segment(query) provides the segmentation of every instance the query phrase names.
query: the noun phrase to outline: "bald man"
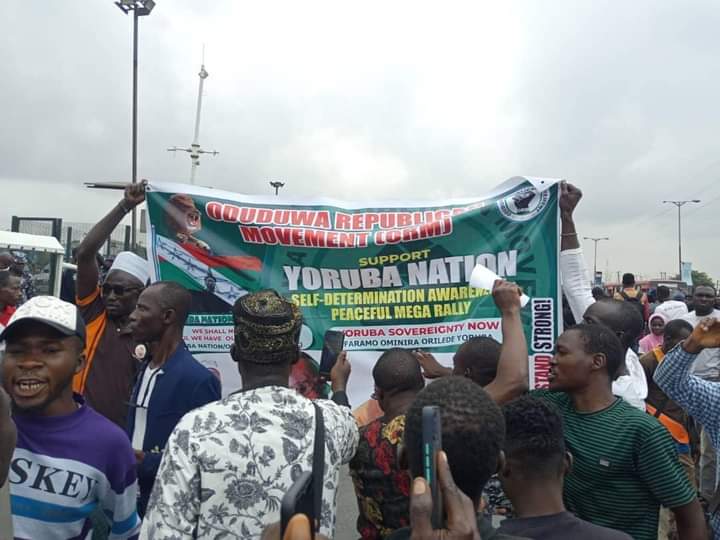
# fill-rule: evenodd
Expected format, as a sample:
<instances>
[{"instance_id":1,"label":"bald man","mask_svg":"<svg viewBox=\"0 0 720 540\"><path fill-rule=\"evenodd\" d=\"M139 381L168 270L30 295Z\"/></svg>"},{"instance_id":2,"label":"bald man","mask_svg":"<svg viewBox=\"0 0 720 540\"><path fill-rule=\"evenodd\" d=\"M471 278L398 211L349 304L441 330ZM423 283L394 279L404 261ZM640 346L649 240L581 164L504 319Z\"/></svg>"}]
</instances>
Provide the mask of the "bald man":
<instances>
[{"instance_id":1,"label":"bald man","mask_svg":"<svg viewBox=\"0 0 720 540\"><path fill-rule=\"evenodd\" d=\"M644 322L638 310L628 303L614 300L602 300L597 301L593 298L587 277L587 273L572 214L582 197L582 192L572 185L564 182L560 185L560 204L562 231L560 262L562 286L575 320L589 323L602 324L611 328L626 348L625 362L614 376L612 392L640 410L645 410L645 399L648 393L648 384L638 357L631 347L642 331Z\"/></svg>"},{"instance_id":2,"label":"bald man","mask_svg":"<svg viewBox=\"0 0 720 540\"><path fill-rule=\"evenodd\" d=\"M135 341L146 345L141 367L131 395L131 407L128 415L127 430L136 454L140 495L138 507L139 516L143 517L167 441L175 426L186 413L198 407L221 398L220 380L192 356L183 340L183 328L189 312L191 301L190 292L175 282L161 281L148 286L141 294L129 319L131 332Z\"/></svg>"}]
</instances>

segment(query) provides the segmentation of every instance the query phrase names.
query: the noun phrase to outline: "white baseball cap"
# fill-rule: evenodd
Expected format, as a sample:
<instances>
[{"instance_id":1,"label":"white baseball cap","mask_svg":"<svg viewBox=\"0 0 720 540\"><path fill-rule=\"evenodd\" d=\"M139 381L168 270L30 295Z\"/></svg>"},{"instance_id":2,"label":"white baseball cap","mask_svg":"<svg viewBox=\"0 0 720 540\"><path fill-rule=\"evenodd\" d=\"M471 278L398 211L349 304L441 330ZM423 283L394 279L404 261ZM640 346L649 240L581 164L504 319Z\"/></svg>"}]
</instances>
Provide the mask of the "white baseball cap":
<instances>
[{"instance_id":1,"label":"white baseball cap","mask_svg":"<svg viewBox=\"0 0 720 540\"><path fill-rule=\"evenodd\" d=\"M76 336L85 341L86 333L85 325L76 306L52 296L37 296L30 299L19 307L11 317L7 325L0 334L0 342L5 340L9 331L24 321L36 321L51 327L67 336Z\"/></svg>"}]
</instances>

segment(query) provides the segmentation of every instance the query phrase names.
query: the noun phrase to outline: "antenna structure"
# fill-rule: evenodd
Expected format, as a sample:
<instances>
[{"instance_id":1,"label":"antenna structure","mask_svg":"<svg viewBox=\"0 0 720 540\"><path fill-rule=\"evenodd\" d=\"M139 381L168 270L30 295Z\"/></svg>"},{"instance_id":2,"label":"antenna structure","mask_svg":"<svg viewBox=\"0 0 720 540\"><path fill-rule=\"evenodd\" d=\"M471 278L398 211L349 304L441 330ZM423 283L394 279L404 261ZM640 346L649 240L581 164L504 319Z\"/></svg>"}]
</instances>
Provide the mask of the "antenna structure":
<instances>
[{"instance_id":1,"label":"antenna structure","mask_svg":"<svg viewBox=\"0 0 720 540\"><path fill-rule=\"evenodd\" d=\"M197 105L193 141L189 148L178 147L176 146L166 149L171 152L183 151L190 154L191 162L191 170L190 183L195 184L196 170L200 163L199 159L201 155L206 154L216 155L220 152L213 150L204 150L199 143L199 133L201 116L202 104L204 81L209 75L204 66L204 46L203 49L203 58L199 74L199 83Z\"/></svg>"}]
</instances>

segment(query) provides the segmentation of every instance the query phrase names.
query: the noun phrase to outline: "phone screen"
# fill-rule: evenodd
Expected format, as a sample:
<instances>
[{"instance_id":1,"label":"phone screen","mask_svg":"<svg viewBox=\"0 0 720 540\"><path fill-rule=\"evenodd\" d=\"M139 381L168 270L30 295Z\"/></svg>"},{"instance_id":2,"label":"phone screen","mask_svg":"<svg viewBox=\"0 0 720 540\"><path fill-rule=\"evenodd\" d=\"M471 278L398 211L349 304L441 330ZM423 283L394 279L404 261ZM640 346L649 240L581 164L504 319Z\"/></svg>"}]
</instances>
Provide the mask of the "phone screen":
<instances>
[{"instance_id":1,"label":"phone screen","mask_svg":"<svg viewBox=\"0 0 720 540\"><path fill-rule=\"evenodd\" d=\"M332 368L335 364L338 356L343 349L344 343L344 333L340 331L329 330L325 332L324 343L321 355L321 360L319 369L320 375L329 375Z\"/></svg>"},{"instance_id":2,"label":"phone screen","mask_svg":"<svg viewBox=\"0 0 720 540\"><path fill-rule=\"evenodd\" d=\"M441 496L437 478L437 456L439 451L442 450L442 431L440 411L439 407L435 406L424 406L422 412L422 443L423 475L430 487L433 504L431 519L433 528L438 529L443 527L443 512Z\"/></svg>"}]
</instances>

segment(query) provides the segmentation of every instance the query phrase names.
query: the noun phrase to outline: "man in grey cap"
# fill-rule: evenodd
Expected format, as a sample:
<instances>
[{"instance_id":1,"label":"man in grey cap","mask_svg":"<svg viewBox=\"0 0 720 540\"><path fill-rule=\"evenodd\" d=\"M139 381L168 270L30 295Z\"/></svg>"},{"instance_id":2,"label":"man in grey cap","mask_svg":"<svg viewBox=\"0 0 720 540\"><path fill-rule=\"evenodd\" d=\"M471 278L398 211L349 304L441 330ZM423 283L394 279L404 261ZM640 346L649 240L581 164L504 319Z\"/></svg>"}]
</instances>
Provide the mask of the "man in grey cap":
<instances>
[{"instance_id":1,"label":"man in grey cap","mask_svg":"<svg viewBox=\"0 0 720 540\"><path fill-rule=\"evenodd\" d=\"M320 410L324 427L319 436L324 438L324 462L322 481L322 509L317 515L320 521L320 533L333 539L335 530L335 505L340 465L348 462L354 456L358 442L358 430L348 405L344 392L351 368L345 354L341 354L331 372L333 399L311 401L287 386L292 365L299 357L298 343L302 320L299 308L270 289L239 298L232 309L235 327L232 354L242 376L243 388L223 400L209 404L187 414L179 423L168 441L143 525L141 536L158 540L182 537L205 538L225 537L259 538L266 526L280 520L280 504L286 491L301 474L312 469L314 454L315 432Z\"/></svg>"},{"instance_id":2,"label":"man in grey cap","mask_svg":"<svg viewBox=\"0 0 720 540\"><path fill-rule=\"evenodd\" d=\"M129 317L135 308L138 298L149 278L149 266L146 260L130 252L122 252L117 255L103 283L98 287L100 272L96 256L98 252L125 215L145 199L145 183L129 184L125 189L123 199L89 231L77 250L76 304L87 326L86 363L84 369L74 378L73 389L85 397L89 405L122 428L126 428L127 406L134 380L140 364L133 356L135 345L129 326Z\"/></svg>"}]
</instances>

